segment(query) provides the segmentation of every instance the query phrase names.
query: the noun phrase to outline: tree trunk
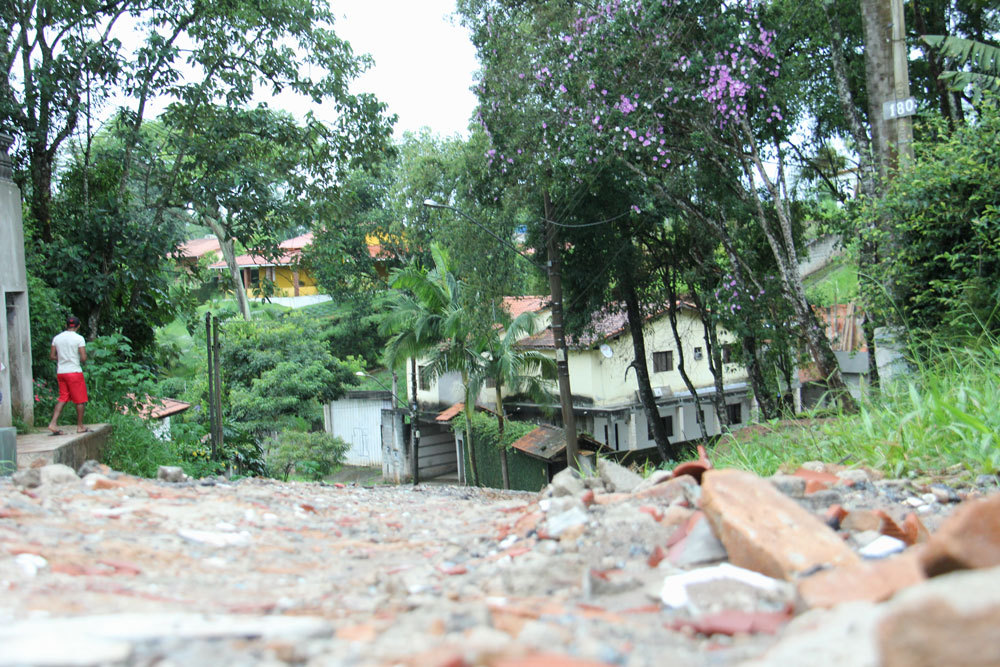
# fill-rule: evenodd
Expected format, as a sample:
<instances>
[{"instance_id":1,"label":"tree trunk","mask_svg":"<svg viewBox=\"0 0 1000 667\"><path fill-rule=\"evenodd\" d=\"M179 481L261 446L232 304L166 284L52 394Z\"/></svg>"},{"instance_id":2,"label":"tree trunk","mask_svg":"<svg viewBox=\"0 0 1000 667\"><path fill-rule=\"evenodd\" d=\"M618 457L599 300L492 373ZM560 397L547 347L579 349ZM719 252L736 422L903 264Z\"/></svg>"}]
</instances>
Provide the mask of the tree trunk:
<instances>
[{"instance_id":1,"label":"tree trunk","mask_svg":"<svg viewBox=\"0 0 1000 667\"><path fill-rule=\"evenodd\" d=\"M227 234L215 215L204 215L203 218L208 224L219 241L220 250L227 265L235 296L241 313L246 321L251 321L249 305L240 270L236 263L233 241Z\"/></svg>"},{"instance_id":2,"label":"tree trunk","mask_svg":"<svg viewBox=\"0 0 1000 667\"><path fill-rule=\"evenodd\" d=\"M510 488L507 451L503 441L505 422L502 401L502 391L501 384L497 381L495 389L495 397L498 420L498 425L500 458L503 488L508 491Z\"/></svg>"},{"instance_id":3,"label":"tree trunk","mask_svg":"<svg viewBox=\"0 0 1000 667\"><path fill-rule=\"evenodd\" d=\"M725 406L724 381L721 359L721 355L717 357L718 344L717 331L711 316L704 307L696 290L692 288L690 293L703 327L703 337L705 344L705 353L709 368L713 376L714 388L712 399L713 407L721 427L728 427L730 423Z\"/></svg>"},{"instance_id":4,"label":"tree trunk","mask_svg":"<svg viewBox=\"0 0 1000 667\"><path fill-rule=\"evenodd\" d=\"M631 280L626 275L623 279L624 297L629 327L634 353L633 365L636 371L640 400L644 408L647 420L651 427L658 452L664 461L670 460L673 454L666 430L660 417L654 396L650 385L643 331L644 319L639 304L638 295Z\"/></svg>"},{"instance_id":5,"label":"tree trunk","mask_svg":"<svg viewBox=\"0 0 1000 667\"><path fill-rule=\"evenodd\" d=\"M708 435L704 419L702 417L701 401L693 384L686 371L684 349L678 329L677 310L680 307L675 283L676 273L669 267L664 267L663 280L669 298L668 311L669 319L678 354L677 367L684 383L694 400L697 413L699 415L698 422L702 439L707 439Z\"/></svg>"},{"instance_id":6,"label":"tree trunk","mask_svg":"<svg viewBox=\"0 0 1000 667\"><path fill-rule=\"evenodd\" d=\"M844 411L854 411L856 407L841 376L840 369L826 333L820 325L808 301L798 267L797 257L792 236L792 224L780 192L764 166L750 128L745 119L739 123L745 139L750 149L749 156L755 167L757 176L764 184L773 201L781 238L777 237L768 221L759 197L753 196L760 228L764 233L771 248L782 283L794 312L811 358L829 388L835 395ZM753 176L745 160L745 156L741 156L747 178L752 182Z\"/></svg>"}]
</instances>

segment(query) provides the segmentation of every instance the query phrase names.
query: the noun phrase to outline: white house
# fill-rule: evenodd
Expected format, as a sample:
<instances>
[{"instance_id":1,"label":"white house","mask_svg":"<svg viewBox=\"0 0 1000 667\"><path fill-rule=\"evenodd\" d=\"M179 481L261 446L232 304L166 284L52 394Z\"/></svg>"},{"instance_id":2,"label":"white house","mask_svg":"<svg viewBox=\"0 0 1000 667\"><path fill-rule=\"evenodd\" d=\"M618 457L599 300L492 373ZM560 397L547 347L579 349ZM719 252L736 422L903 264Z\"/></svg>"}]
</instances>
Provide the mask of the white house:
<instances>
[{"instance_id":1,"label":"white house","mask_svg":"<svg viewBox=\"0 0 1000 667\"><path fill-rule=\"evenodd\" d=\"M588 433L615 451L640 450L656 446L639 396L637 375L632 367L634 353L624 312L609 312L594 317L592 324L593 333L568 343L568 363L573 406L578 431ZM673 443L691 440L701 436L695 398L687 388L678 369L680 356L666 310L660 314L647 319L644 332L648 371L659 411ZM719 434L720 428L711 399L715 392L715 382L709 366L701 321L693 307L685 303L677 303L678 332L682 343L686 371L701 402L701 411L708 435ZM514 317L525 309L535 312L546 328L534 336L522 340L520 345L556 357L547 297L507 298L505 305ZM745 369L736 363L724 363L724 393L730 424L744 424L749 418L750 400ZM434 381L422 373L419 363L418 401L430 411L463 400L461 380L457 373L448 373ZM545 419L540 406L525 402L505 402L505 410L515 418ZM736 340L731 333L720 330L717 335L723 347L723 358L728 360L728 347ZM481 404L493 404L493 389L486 389L480 397Z\"/></svg>"}]
</instances>

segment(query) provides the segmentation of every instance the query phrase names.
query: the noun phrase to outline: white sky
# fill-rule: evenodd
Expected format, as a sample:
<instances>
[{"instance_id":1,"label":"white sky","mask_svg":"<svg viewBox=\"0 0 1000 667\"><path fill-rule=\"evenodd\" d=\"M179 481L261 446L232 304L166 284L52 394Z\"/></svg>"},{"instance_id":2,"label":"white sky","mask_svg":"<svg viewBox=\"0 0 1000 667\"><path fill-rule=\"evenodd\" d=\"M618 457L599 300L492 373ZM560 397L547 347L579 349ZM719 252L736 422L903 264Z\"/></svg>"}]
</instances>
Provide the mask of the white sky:
<instances>
[{"instance_id":1,"label":"white sky","mask_svg":"<svg viewBox=\"0 0 1000 667\"><path fill-rule=\"evenodd\" d=\"M338 20L334 26L338 36L349 41L356 53L367 53L374 58L374 66L354 84L354 92L371 92L388 105L390 112L399 114L394 133L398 139L405 130L416 131L425 126L441 136L468 135L467 128L476 104L476 98L470 89L473 84L473 75L478 66L468 32L453 17L455 0L329 0Z\"/></svg>"}]
</instances>

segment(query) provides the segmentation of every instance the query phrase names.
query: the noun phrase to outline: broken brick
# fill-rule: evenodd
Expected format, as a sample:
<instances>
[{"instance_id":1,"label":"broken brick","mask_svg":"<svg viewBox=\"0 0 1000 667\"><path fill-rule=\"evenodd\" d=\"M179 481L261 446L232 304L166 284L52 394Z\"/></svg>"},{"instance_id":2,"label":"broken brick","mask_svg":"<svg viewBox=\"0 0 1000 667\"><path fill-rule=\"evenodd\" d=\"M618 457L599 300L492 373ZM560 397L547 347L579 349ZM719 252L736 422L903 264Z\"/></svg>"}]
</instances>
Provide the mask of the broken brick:
<instances>
[{"instance_id":1,"label":"broken brick","mask_svg":"<svg viewBox=\"0 0 1000 667\"><path fill-rule=\"evenodd\" d=\"M853 601L880 602L888 599L900 590L919 583L925 578L916 550L911 550L893 557L871 561L865 561L852 565L821 571L798 581L797 588L800 596L809 607L833 607L844 602Z\"/></svg>"},{"instance_id":2,"label":"broken brick","mask_svg":"<svg viewBox=\"0 0 1000 667\"><path fill-rule=\"evenodd\" d=\"M860 559L835 533L818 518L777 490L768 481L746 472L735 470L713 470L706 473L702 485L702 508L726 550L732 564L780 579L792 580L802 573L819 567L855 564Z\"/></svg>"},{"instance_id":3,"label":"broken brick","mask_svg":"<svg viewBox=\"0 0 1000 667\"><path fill-rule=\"evenodd\" d=\"M959 507L929 539L920 558L928 576L936 576L956 570L994 567L1000 565L1000 493L985 499L969 502Z\"/></svg>"}]
</instances>

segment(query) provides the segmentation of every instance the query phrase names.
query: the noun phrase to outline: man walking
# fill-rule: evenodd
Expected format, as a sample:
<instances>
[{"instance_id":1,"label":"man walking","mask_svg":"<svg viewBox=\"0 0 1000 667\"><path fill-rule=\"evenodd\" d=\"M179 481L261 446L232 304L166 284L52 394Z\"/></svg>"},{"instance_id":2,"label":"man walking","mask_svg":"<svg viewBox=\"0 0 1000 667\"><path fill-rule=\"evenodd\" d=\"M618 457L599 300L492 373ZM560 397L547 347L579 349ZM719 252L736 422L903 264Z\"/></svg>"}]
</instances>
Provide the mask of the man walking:
<instances>
[{"instance_id":1,"label":"man walking","mask_svg":"<svg viewBox=\"0 0 1000 667\"><path fill-rule=\"evenodd\" d=\"M57 361L57 376L59 391L59 397L48 429L54 437L65 433L58 429L57 423L64 405L71 400L75 403L77 415L77 432L82 434L91 430L84 425L84 410L88 399L86 386L82 370L82 363L86 361L85 339L77 331L80 326L80 321L77 317L70 315L67 320L67 329L53 338L51 346L50 359Z\"/></svg>"}]
</instances>

